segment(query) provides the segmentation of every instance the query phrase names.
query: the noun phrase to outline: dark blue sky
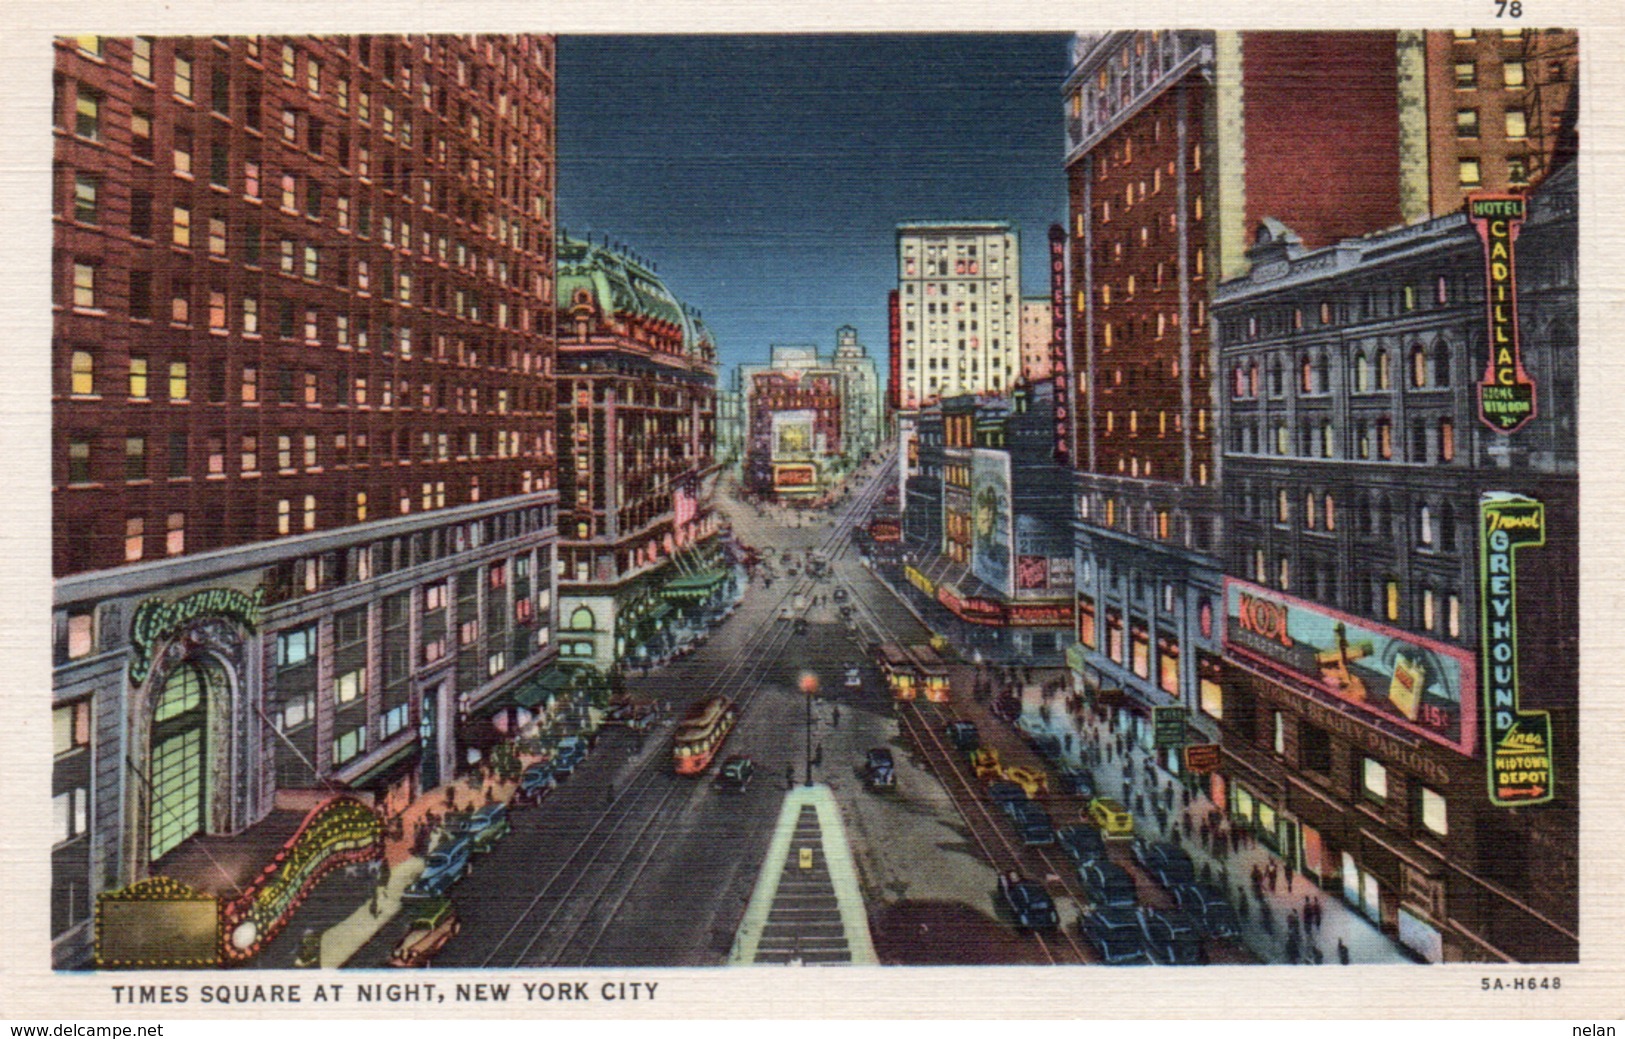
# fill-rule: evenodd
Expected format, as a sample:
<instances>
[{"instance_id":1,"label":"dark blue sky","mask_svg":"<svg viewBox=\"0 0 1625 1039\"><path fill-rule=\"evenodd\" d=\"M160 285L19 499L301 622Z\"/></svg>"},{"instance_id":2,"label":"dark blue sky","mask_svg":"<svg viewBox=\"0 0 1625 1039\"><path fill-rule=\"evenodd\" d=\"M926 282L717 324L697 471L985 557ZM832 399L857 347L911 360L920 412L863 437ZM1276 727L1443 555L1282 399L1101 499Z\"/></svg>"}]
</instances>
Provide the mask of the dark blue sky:
<instances>
[{"instance_id":1,"label":"dark blue sky","mask_svg":"<svg viewBox=\"0 0 1625 1039\"><path fill-rule=\"evenodd\" d=\"M766 358L770 342L814 342L829 350L839 324L854 324L885 377L886 295L894 286L895 223L908 220L1010 220L1022 234L1023 294L1046 294L1046 228L1065 219L1061 82L1066 72L1068 36L1061 34L951 35L697 36L565 36L558 43L558 209L560 225L574 235L610 236L654 263L673 293L700 310L718 339L723 365Z\"/></svg>"}]
</instances>

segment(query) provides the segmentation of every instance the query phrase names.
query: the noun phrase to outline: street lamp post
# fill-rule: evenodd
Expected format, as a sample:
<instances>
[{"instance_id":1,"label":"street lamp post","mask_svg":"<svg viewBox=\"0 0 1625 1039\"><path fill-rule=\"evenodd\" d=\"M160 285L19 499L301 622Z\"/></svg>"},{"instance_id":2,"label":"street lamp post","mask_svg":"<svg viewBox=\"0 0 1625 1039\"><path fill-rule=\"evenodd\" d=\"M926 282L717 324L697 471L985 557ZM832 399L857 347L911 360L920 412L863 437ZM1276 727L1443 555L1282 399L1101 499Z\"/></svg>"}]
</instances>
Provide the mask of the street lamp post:
<instances>
[{"instance_id":1,"label":"street lamp post","mask_svg":"<svg viewBox=\"0 0 1625 1039\"><path fill-rule=\"evenodd\" d=\"M812 773L812 753L813 699L819 688L819 681L817 675L810 672L805 672L800 676L799 687L805 696L806 710L805 741L805 785L809 787L813 786Z\"/></svg>"}]
</instances>

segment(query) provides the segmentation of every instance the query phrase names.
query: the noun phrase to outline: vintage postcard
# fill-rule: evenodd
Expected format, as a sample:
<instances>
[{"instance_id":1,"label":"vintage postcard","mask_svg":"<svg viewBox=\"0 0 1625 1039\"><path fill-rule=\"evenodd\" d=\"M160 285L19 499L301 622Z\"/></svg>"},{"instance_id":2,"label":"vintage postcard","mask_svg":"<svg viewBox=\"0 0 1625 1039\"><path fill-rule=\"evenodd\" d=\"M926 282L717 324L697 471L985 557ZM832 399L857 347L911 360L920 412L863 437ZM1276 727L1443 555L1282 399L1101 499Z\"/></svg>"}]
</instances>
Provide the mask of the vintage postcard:
<instances>
[{"instance_id":1,"label":"vintage postcard","mask_svg":"<svg viewBox=\"0 0 1625 1039\"><path fill-rule=\"evenodd\" d=\"M1018 24L721 24L501 10L474 25L363 15L209 23L199 11L37 9L9 40L8 195L27 244L6 358L10 490L5 632L16 667L4 718L8 901L0 1016L1046 1016L1619 1017L1615 795L1603 774L1617 749L1603 424L1604 339L1620 282L1606 255L1580 251L1608 207L1595 156L1620 40L1576 10L1513 1L1406 11L1419 24L1245 25L1234 7L1135 12L1130 27L1049 9Z\"/></svg>"}]
</instances>

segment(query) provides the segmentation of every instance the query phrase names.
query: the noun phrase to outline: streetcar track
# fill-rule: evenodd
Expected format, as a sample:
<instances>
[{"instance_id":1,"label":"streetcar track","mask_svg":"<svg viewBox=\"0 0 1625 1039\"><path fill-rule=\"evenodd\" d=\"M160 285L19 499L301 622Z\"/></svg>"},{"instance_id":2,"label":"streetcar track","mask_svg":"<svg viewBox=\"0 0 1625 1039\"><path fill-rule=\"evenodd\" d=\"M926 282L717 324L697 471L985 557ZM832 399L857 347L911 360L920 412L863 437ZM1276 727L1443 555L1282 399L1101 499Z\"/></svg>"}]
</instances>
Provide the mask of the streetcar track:
<instances>
[{"instance_id":1,"label":"streetcar track","mask_svg":"<svg viewBox=\"0 0 1625 1039\"><path fill-rule=\"evenodd\" d=\"M794 636L774 618L786 602L816 586L811 578L797 579L777 599L696 700L722 687L725 693L746 685L750 689L738 699L740 717L761 690L755 680L778 660L777 655ZM641 795L651 787L653 778L661 772L661 756L653 753L636 771L626 789L613 800L599 819L494 947L482 965L487 967L554 888L563 874L577 860L623 800ZM871 509L884 490L881 478L892 468L889 461L871 478L867 486L838 513L833 527L813 551L828 554L832 561L842 555L854 540L849 515ZM682 788L672 786L662 796L631 844L629 849L605 874L606 882L582 914L582 922L560 940L554 963L590 923L592 912L610 892L618 875L651 827L664 819L663 809ZM605 855L615 837L624 835L626 830L613 827L604 832L590 860L581 869L568 890L556 898L554 907L514 962L518 967L569 903L570 897ZM583 959L588 959L621 910L633 887L673 828L666 825L657 830L648 853L607 913ZM765 631L767 648L758 644ZM740 658L748 658L741 668Z\"/></svg>"}]
</instances>

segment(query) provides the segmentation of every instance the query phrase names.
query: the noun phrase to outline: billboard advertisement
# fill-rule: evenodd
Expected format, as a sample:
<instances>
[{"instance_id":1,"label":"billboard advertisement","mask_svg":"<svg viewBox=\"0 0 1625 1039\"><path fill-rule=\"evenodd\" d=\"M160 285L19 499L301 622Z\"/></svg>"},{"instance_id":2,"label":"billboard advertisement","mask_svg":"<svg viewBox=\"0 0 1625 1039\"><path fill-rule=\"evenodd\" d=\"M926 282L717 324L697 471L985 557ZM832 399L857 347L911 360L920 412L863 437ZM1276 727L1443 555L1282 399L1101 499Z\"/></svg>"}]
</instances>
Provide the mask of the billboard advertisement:
<instances>
[{"instance_id":1,"label":"billboard advertisement","mask_svg":"<svg viewBox=\"0 0 1625 1039\"><path fill-rule=\"evenodd\" d=\"M1461 649L1416 636L1243 581L1227 577L1224 646L1239 658L1268 665L1370 714L1464 754L1473 754L1476 740L1476 665L1474 657Z\"/></svg>"},{"instance_id":2,"label":"billboard advertisement","mask_svg":"<svg viewBox=\"0 0 1625 1039\"><path fill-rule=\"evenodd\" d=\"M1004 594L1011 594L1013 582L1013 527L1011 507L1010 460L1006 452L975 449L972 461L972 571L977 577Z\"/></svg>"},{"instance_id":3,"label":"billboard advertisement","mask_svg":"<svg viewBox=\"0 0 1625 1039\"><path fill-rule=\"evenodd\" d=\"M808 409L774 412L772 416L772 457L774 461L789 459L805 460L812 455L814 447L814 425L815 413Z\"/></svg>"},{"instance_id":4,"label":"billboard advertisement","mask_svg":"<svg viewBox=\"0 0 1625 1039\"><path fill-rule=\"evenodd\" d=\"M777 465L773 466L775 487L779 489L813 489L817 483L815 467L809 464L793 464L791 465Z\"/></svg>"},{"instance_id":5,"label":"billboard advertisement","mask_svg":"<svg viewBox=\"0 0 1625 1039\"><path fill-rule=\"evenodd\" d=\"M1060 591L1071 592L1073 587L1070 530L1064 527L1058 528L1042 517L1018 512L1014 518L1015 542L1014 588L1016 593L1042 594Z\"/></svg>"},{"instance_id":6,"label":"billboard advertisement","mask_svg":"<svg viewBox=\"0 0 1625 1039\"><path fill-rule=\"evenodd\" d=\"M1551 725L1548 712L1524 710L1519 706L1519 669L1517 647L1516 577L1519 548L1541 548L1546 542L1544 503L1519 495L1491 492L1481 497L1481 610L1488 777L1491 804L1501 807L1546 803L1554 798Z\"/></svg>"}]
</instances>

